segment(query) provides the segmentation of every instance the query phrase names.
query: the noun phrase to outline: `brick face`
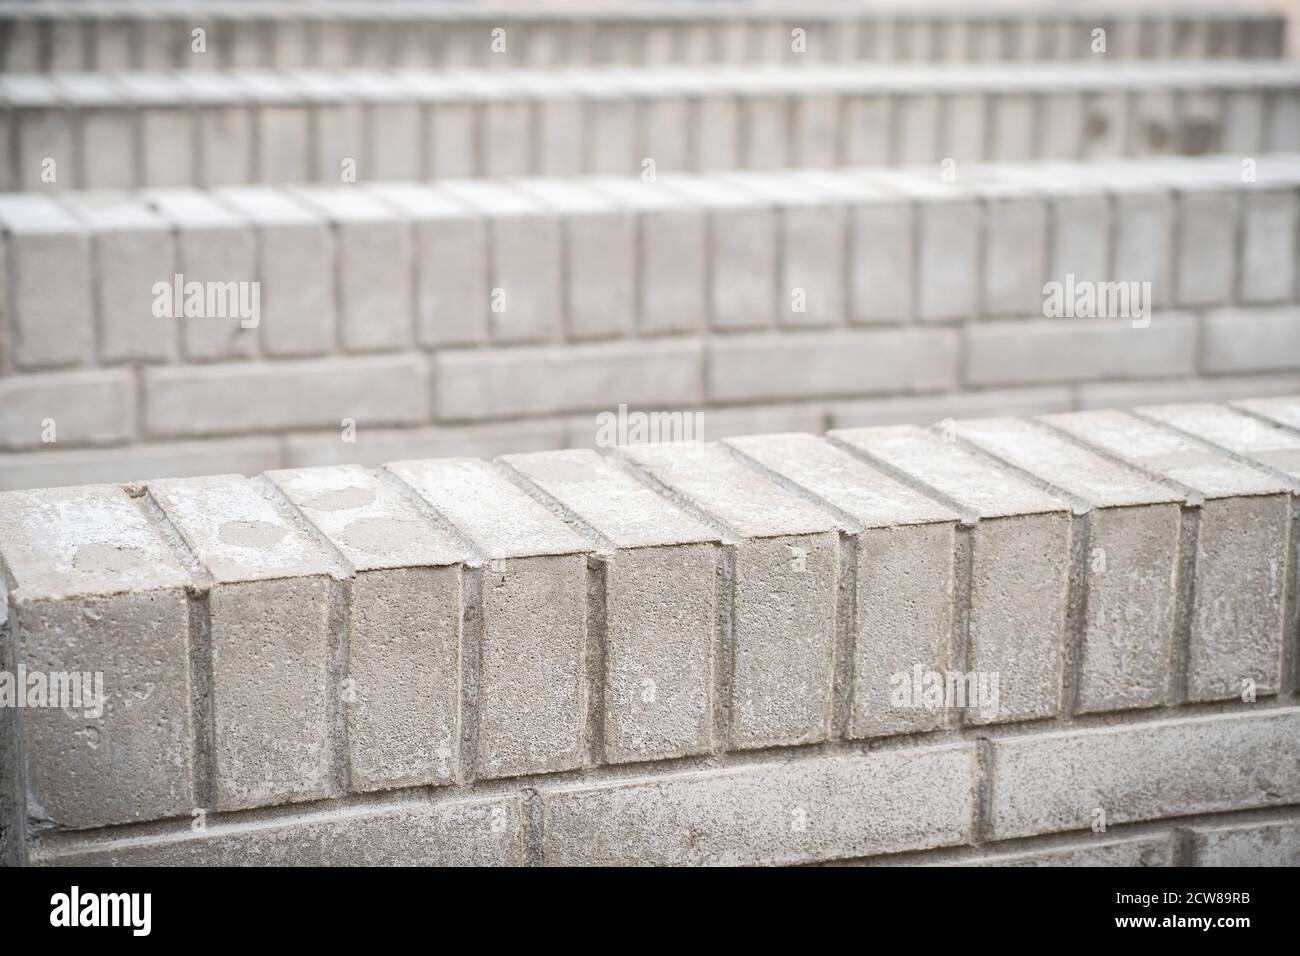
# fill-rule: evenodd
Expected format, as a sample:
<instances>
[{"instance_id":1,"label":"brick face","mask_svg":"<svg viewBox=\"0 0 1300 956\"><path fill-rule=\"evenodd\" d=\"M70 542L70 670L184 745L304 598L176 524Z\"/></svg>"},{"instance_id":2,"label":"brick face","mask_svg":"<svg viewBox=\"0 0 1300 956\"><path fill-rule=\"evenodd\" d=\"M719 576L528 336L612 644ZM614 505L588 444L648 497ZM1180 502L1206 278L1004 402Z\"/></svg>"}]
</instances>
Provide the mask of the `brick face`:
<instances>
[{"instance_id":1,"label":"brick face","mask_svg":"<svg viewBox=\"0 0 1300 956\"><path fill-rule=\"evenodd\" d=\"M27 668L106 666L114 675L103 712L70 725L43 712L26 719L24 801L78 832L29 834L29 860L39 863L193 863L790 864L839 861L997 865L1154 865L1291 860L1300 788L1292 757L1300 722L1279 572L1287 559L1289 493L1278 469L1296 442L1288 403L1258 401L1239 410L1207 405L875 428L585 451L317 468L0 494L0 549L16 651ZM120 831L119 826L182 817L197 805L211 814L209 831ZM138 680L158 685L142 712L121 703ZM94 732L111 745L85 751L79 741ZM1105 843L1086 839L1104 817Z\"/></svg>"}]
</instances>

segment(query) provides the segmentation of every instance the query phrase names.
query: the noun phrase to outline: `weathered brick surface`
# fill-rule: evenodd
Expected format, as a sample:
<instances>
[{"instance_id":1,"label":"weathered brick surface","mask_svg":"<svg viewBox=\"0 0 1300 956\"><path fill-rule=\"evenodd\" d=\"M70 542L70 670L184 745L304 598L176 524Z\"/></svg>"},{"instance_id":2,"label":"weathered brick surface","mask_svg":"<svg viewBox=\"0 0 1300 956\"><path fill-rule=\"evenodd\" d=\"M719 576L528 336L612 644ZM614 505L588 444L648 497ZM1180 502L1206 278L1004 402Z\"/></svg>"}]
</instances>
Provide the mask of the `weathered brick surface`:
<instances>
[{"instance_id":1,"label":"weathered brick surface","mask_svg":"<svg viewBox=\"0 0 1300 956\"><path fill-rule=\"evenodd\" d=\"M48 864L238 863L719 864L1149 865L1290 862L1300 786L1294 767L1297 709L1283 664L1297 657L1288 631L1291 531L1269 508L1292 501L1293 401L1256 400L1234 408L1209 405L896 427L630 446L611 456L590 450L506 455L493 465L470 458L275 470L256 480L232 475L4 494L0 546L4 667L105 672L104 712L4 708L0 743L22 755L4 767L5 859ZM999 675L997 701L930 699L912 685L916 673ZM1239 611L1264 628L1224 628L1222 602L1244 593ZM1239 693L1242 674L1253 678L1259 702Z\"/></svg>"}]
</instances>

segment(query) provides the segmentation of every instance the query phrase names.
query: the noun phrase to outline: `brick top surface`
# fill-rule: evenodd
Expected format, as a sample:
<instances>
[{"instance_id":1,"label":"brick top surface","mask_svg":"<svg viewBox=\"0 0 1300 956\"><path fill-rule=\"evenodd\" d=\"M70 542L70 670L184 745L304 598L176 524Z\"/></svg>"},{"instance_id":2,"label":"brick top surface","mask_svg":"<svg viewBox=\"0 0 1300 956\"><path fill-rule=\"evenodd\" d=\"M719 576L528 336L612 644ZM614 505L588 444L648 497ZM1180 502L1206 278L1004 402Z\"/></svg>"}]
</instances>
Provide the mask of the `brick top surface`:
<instances>
[{"instance_id":1,"label":"brick top surface","mask_svg":"<svg viewBox=\"0 0 1300 956\"><path fill-rule=\"evenodd\" d=\"M1006 462L1094 506L1122 506L1181 502L1183 497L1170 488L1158 484L1137 471L1117 464L1039 426L1014 418L991 418L959 422L956 427L958 435Z\"/></svg>"},{"instance_id":2,"label":"brick top surface","mask_svg":"<svg viewBox=\"0 0 1300 956\"><path fill-rule=\"evenodd\" d=\"M320 574L335 574L338 570L331 556L306 532L284 515L253 481L237 474L148 482L148 490L192 552L218 583L231 583Z\"/></svg>"},{"instance_id":3,"label":"brick top surface","mask_svg":"<svg viewBox=\"0 0 1300 956\"><path fill-rule=\"evenodd\" d=\"M385 467L412 488L481 550L487 559L578 553L593 550L592 544L506 478L493 466L480 460L463 458L428 461L410 461L390 463Z\"/></svg>"},{"instance_id":4,"label":"brick top surface","mask_svg":"<svg viewBox=\"0 0 1300 956\"><path fill-rule=\"evenodd\" d=\"M331 466L267 472L268 477L337 550L358 570L420 566L447 566L470 558L448 533L432 523L402 492L394 481L361 466Z\"/></svg>"},{"instance_id":5,"label":"brick top surface","mask_svg":"<svg viewBox=\"0 0 1300 956\"><path fill-rule=\"evenodd\" d=\"M834 431L830 433L835 439L903 472L951 499L981 518L993 518L1029 514L1066 511L1070 508L1065 502L1041 490L1007 470L989 463L933 432L918 426L904 425Z\"/></svg>"},{"instance_id":6,"label":"brick top surface","mask_svg":"<svg viewBox=\"0 0 1300 956\"><path fill-rule=\"evenodd\" d=\"M805 488L864 527L956 521L959 516L949 508L901 483L836 446L814 435L793 433L732 438L723 441L769 470Z\"/></svg>"},{"instance_id":7,"label":"brick top surface","mask_svg":"<svg viewBox=\"0 0 1300 956\"><path fill-rule=\"evenodd\" d=\"M16 599L47 599L108 594L188 585L191 579L163 537L121 487L113 485L94 485L78 487L0 493L0 554L14 580Z\"/></svg>"},{"instance_id":8,"label":"brick top surface","mask_svg":"<svg viewBox=\"0 0 1300 956\"><path fill-rule=\"evenodd\" d=\"M1085 442L1183 486L1195 494L1209 498L1279 493L1287 490L1286 484L1264 472L1194 442L1174 431L1119 411L1090 411L1043 416L1041 420Z\"/></svg>"},{"instance_id":9,"label":"brick top surface","mask_svg":"<svg viewBox=\"0 0 1300 956\"><path fill-rule=\"evenodd\" d=\"M673 444L634 446L622 449L621 454L680 496L721 521L742 537L759 538L822 532L836 529L838 523L832 515L764 477L720 445L691 442Z\"/></svg>"},{"instance_id":10,"label":"brick top surface","mask_svg":"<svg viewBox=\"0 0 1300 956\"><path fill-rule=\"evenodd\" d=\"M500 460L521 473L611 542L615 547L624 548L718 541L718 535L604 457L591 450L562 451L503 456Z\"/></svg>"}]
</instances>

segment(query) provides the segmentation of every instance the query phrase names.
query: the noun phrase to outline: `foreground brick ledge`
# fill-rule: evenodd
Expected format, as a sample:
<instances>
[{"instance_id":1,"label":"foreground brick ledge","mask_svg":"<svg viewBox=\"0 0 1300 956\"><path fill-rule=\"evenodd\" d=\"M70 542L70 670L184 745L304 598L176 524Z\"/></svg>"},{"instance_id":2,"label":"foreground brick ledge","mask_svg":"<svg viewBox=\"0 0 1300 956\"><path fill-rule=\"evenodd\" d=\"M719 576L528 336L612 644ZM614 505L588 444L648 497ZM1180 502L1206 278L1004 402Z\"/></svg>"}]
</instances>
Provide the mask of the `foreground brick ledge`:
<instances>
[{"instance_id":1,"label":"foreground brick ledge","mask_svg":"<svg viewBox=\"0 0 1300 956\"><path fill-rule=\"evenodd\" d=\"M940 423L624 448L606 456L585 450L297 470L0 493L0 556L5 602L0 671L103 673L102 708L0 707L0 858L6 862L171 863L790 863L932 854L936 862L1223 861L1261 844L1285 862L1300 848L1300 710L1297 694L1296 496L1300 491L1300 398ZM913 671L995 678L993 699L936 708L898 697ZM1161 822L1176 820L1194 836L1177 842ZM1091 834L1099 810L1116 834ZM1029 854L1014 841L1052 835Z\"/></svg>"}]
</instances>

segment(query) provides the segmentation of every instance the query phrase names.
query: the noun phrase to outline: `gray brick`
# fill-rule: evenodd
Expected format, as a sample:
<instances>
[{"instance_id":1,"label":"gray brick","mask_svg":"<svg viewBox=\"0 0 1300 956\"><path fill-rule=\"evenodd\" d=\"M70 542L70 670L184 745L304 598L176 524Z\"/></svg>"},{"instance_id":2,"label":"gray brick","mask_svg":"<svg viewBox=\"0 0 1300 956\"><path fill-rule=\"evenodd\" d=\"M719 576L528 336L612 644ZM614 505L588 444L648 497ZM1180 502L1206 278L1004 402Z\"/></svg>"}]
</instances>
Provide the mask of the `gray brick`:
<instances>
[{"instance_id":1,"label":"gray brick","mask_svg":"<svg viewBox=\"0 0 1300 956\"><path fill-rule=\"evenodd\" d=\"M196 367L165 367L145 369L143 390L145 406L144 431L153 435L187 436L233 434L289 428L342 428L344 419L352 419L358 428L388 424L412 424L426 420L427 390L425 369L418 356L400 354L390 357L364 357L264 364L236 363Z\"/></svg>"},{"instance_id":2,"label":"gray brick","mask_svg":"<svg viewBox=\"0 0 1300 956\"><path fill-rule=\"evenodd\" d=\"M411 801L344 810L330 809L271 822L211 824L201 836L185 831L150 837L70 840L38 847L32 859L37 865L67 866L465 866L482 865L515 866L524 864L522 832L524 814L517 795L442 802Z\"/></svg>"},{"instance_id":3,"label":"gray brick","mask_svg":"<svg viewBox=\"0 0 1300 956\"><path fill-rule=\"evenodd\" d=\"M730 337L714 340L708 356L710 398L724 401L773 400L827 396L845 396L870 392L924 391L950 387L956 383L957 333L949 330L907 329L857 332L814 332Z\"/></svg>"},{"instance_id":4,"label":"gray brick","mask_svg":"<svg viewBox=\"0 0 1300 956\"><path fill-rule=\"evenodd\" d=\"M616 407L623 402L631 407L688 405L700 401L702 355L698 342L687 340L494 350L483 352L440 352L435 359L436 411L440 420L476 420L514 416L524 413L543 414Z\"/></svg>"},{"instance_id":5,"label":"gray brick","mask_svg":"<svg viewBox=\"0 0 1300 956\"><path fill-rule=\"evenodd\" d=\"M461 577L458 564L466 556L446 533L432 525L388 482L361 467L346 467L271 471L267 476L351 565L348 648L345 678L351 682L346 697L349 778L354 791L447 783L453 779L459 763Z\"/></svg>"},{"instance_id":6,"label":"gray brick","mask_svg":"<svg viewBox=\"0 0 1300 956\"><path fill-rule=\"evenodd\" d=\"M1254 682L1260 695L1274 692L1278 686L1284 611L1284 577L1290 516L1286 483L1194 443L1178 434L1122 413L1098 411L1046 416L1043 420L1054 427L1179 486L1189 503L1200 507L1188 668L1188 698L1194 701L1231 699L1242 695L1246 679Z\"/></svg>"},{"instance_id":7,"label":"gray brick","mask_svg":"<svg viewBox=\"0 0 1300 956\"><path fill-rule=\"evenodd\" d=\"M479 659L475 771L480 777L503 777L576 768L586 763L587 581L586 553L592 545L487 464L473 459L448 459L437 461L394 463L386 466L473 543L486 565L481 572L477 599L482 623L477 652Z\"/></svg>"},{"instance_id":8,"label":"gray brick","mask_svg":"<svg viewBox=\"0 0 1300 956\"><path fill-rule=\"evenodd\" d=\"M720 446L694 443L627 446L619 454L678 500L719 522L725 542L734 546L729 721L727 739L731 747L746 748L818 742L829 735L839 550L834 517L752 471Z\"/></svg>"},{"instance_id":9,"label":"gray brick","mask_svg":"<svg viewBox=\"0 0 1300 956\"><path fill-rule=\"evenodd\" d=\"M925 670L949 670L954 646L952 627L956 514L818 437L797 434L742 437L723 442L764 468L803 488L840 515L857 538L854 604L853 641L851 711L847 718L847 734L856 738L931 730L940 725L941 715L921 707L899 708L890 698L899 674L910 680L914 665L921 664Z\"/></svg>"},{"instance_id":10,"label":"gray brick","mask_svg":"<svg viewBox=\"0 0 1300 956\"><path fill-rule=\"evenodd\" d=\"M325 797L333 791L334 764L331 739L331 699L342 695L331 666L335 639L330 578L339 568L312 539L288 521L253 482L239 475L151 481L147 489L208 576L207 605L211 644L212 794L216 810L230 810Z\"/></svg>"},{"instance_id":11,"label":"gray brick","mask_svg":"<svg viewBox=\"0 0 1300 956\"><path fill-rule=\"evenodd\" d=\"M714 647L717 606L718 535L592 451L569 451L507 456L502 460L599 535L604 558L605 656L603 682L604 718L603 759L615 763L683 756L708 751L713 745L713 675L718 667Z\"/></svg>"},{"instance_id":12,"label":"gray brick","mask_svg":"<svg viewBox=\"0 0 1300 956\"><path fill-rule=\"evenodd\" d=\"M88 486L75 489L4 493L0 498L0 553L7 571L16 663L35 673L99 673L103 684L84 686L85 695L102 690L102 710L86 697L69 707L34 707L21 712L28 817L57 826L78 828L139 821L186 814L195 803L192 774L195 761L188 654L189 620L185 589L191 581L160 535L119 487Z\"/></svg>"},{"instance_id":13,"label":"gray brick","mask_svg":"<svg viewBox=\"0 0 1300 956\"><path fill-rule=\"evenodd\" d=\"M1255 713L1239 713L1148 722L1142 724L997 739L993 743L991 829L995 839L1091 828L1097 810L1104 810L1106 826L1152 819L1295 803L1300 783L1294 761L1277 760L1278 754L1289 752L1300 726L1300 709L1287 708Z\"/></svg>"},{"instance_id":14,"label":"gray brick","mask_svg":"<svg viewBox=\"0 0 1300 956\"><path fill-rule=\"evenodd\" d=\"M1075 499L1079 510L1090 510L1089 532L1083 570L1086 599L1076 706L1082 712L1156 706L1166 701L1172 644L1182 497L1174 491L1092 453L1038 426L1013 419L986 419L957 423L956 434L1005 462Z\"/></svg>"},{"instance_id":15,"label":"gray brick","mask_svg":"<svg viewBox=\"0 0 1300 956\"><path fill-rule=\"evenodd\" d=\"M976 723L1030 719L1059 713L1064 646L1070 530L1069 509L1065 503L1012 474L978 458L945 438L912 425L829 432L837 441L904 474L961 508L972 527L968 650L965 666L977 675L998 675L997 708L966 705L965 720Z\"/></svg>"},{"instance_id":16,"label":"gray brick","mask_svg":"<svg viewBox=\"0 0 1300 956\"><path fill-rule=\"evenodd\" d=\"M621 783L544 788L543 863L554 865L744 865L797 863L962 843L971 837L974 782L973 750L962 746L815 758L788 763L747 765L719 770L692 771Z\"/></svg>"}]
</instances>

